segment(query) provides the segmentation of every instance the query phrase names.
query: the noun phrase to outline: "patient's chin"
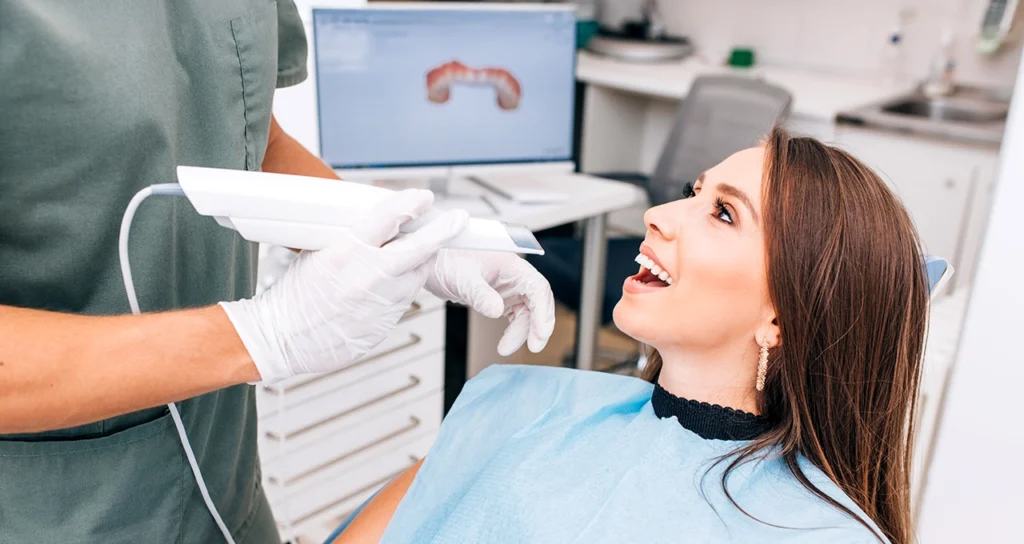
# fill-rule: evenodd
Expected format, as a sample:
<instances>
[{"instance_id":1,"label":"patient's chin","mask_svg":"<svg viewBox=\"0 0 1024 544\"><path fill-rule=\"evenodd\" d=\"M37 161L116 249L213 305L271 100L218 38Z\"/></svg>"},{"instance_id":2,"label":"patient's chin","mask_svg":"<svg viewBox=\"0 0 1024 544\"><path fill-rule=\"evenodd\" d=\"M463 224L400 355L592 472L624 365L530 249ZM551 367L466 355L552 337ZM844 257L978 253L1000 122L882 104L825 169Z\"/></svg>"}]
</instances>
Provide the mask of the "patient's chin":
<instances>
[{"instance_id":1,"label":"patient's chin","mask_svg":"<svg viewBox=\"0 0 1024 544\"><path fill-rule=\"evenodd\" d=\"M640 342L645 342L644 333L649 331L644 328L642 313L639 309L635 308L628 302L620 300L613 310L613 322L617 329L623 333Z\"/></svg>"}]
</instances>

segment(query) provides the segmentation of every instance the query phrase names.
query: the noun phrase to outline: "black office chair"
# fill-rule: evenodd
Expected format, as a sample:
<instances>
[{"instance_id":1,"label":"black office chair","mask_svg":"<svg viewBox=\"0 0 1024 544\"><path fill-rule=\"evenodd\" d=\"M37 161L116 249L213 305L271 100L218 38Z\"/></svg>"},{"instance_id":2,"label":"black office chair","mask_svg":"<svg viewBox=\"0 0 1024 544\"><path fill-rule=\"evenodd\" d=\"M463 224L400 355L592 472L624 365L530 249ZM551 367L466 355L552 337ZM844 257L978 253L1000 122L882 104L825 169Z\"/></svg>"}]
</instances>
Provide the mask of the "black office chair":
<instances>
[{"instance_id":1,"label":"black office chair","mask_svg":"<svg viewBox=\"0 0 1024 544\"><path fill-rule=\"evenodd\" d=\"M784 89L749 77L715 75L698 77L677 111L676 118L653 174L649 176L639 173L614 173L596 174L602 177L636 184L646 189L652 207L681 198L685 184L692 182L702 173L737 151L756 145L774 125L787 117L791 106L791 94ZM574 236L566 236L563 229L538 233L538 238L546 252L544 256L529 256L529 261L547 278L558 301L575 311L579 310L582 275L582 240ZM622 283L639 270L635 260L642 237L610 238L606 253L606 271L601 314L601 325L610 324L614 307L622 295ZM616 360L613 371L635 363L642 354L639 345L634 352L609 354L599 349L598 358Z\"/></svg>"}]
</instances>

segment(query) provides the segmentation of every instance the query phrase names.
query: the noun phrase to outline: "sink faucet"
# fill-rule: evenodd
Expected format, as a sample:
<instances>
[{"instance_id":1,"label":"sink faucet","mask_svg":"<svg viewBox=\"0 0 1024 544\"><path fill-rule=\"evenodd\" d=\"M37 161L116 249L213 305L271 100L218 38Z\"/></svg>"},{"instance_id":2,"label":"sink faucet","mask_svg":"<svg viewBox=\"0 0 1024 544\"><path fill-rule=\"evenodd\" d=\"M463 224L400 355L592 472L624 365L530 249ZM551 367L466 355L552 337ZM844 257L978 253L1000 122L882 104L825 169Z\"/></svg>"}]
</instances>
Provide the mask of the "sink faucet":
<instances>
[{"instance_id":1,"label":"sink faucet","mask_svg":"<svg viewBox=\"0 0 1024 544\"><path fill-rule=\"evenodd\" d=\"M922 85L922 90L928 97L942 97L951 95L955 88L955 61L953 57L953 38L951 32L945 31L942 37L941 44L932 61L927 78Z\"/></svg>"}]
</instances>

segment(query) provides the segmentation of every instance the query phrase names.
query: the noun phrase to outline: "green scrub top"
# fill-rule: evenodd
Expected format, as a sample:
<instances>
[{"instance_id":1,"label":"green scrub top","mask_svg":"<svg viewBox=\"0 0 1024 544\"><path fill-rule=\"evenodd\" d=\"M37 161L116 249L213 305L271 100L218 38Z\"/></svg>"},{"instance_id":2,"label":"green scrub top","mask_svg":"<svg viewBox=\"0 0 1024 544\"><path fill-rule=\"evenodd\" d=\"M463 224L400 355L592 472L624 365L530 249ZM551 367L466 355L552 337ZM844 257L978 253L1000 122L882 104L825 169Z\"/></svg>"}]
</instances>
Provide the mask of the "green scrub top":
<instances>
[{"instance_id":1,"label":"green scrub top","mask_svg":"<svg viewBox=\"0 0 1024 544\"><path fill-rule=\"evenodd\" d=\"M129 313L118 261L118 233L123 212L135 192L151 184L174 182L176 165L258 170L266 151L274 89L305 80L307 48L302 24L293 0L106 0L95 2L57 0L3 0L0 4L0 304L90 315ZM0 436L0 543L214 543L223 540L203 502L166 407L158 407L83 426L38 434ZM139 208L131 231L130 259L143 312L203 306L252 295L255 283L256 247L195 212L183 197L152 197ZM253 386L240 385L178 403L184 423L213 500L238 543L278 543L280 539L261 485Z\"/></svg>"}]
</instances>

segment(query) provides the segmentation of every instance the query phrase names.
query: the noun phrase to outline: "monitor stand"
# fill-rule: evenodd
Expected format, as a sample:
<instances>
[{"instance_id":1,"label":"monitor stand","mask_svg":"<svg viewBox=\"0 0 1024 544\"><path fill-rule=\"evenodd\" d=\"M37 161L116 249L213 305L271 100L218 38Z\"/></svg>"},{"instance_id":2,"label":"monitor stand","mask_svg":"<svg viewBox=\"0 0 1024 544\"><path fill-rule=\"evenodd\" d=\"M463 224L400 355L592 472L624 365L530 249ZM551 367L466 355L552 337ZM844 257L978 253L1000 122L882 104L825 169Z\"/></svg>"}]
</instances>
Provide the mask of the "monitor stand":
<instances>
[{"instance_id":1,"label":"monitor stand","mask_svg":"<svg viewBox=\"0 0 1024 544\"><path fill-rule=\"evenodd\" d=\"M450 190L450 182L454 174L450 171L442 176L432 176L428 178L428 189L436 195L449 201L464 200L480 201L482 197L478 194L464 194L452 193Z\"/></svg>"},{"instance_id":2,"label":"monitor stand","mask_svg":"<svg viewBox=\"0 0 1024 544\"><path fill-rule=\"evenodd\" d=\"M449 188L451 177L450 173L443 176L432 176L428 178L428 189L436 195L443 196L447 198L449 197Z\"/></svg>"},{"instance_id":3,"label":"monitor stand","mask_svg":"<svg viewBox=\"0 0 1024 544\"><path fill-rule=\"evenodd\" d=\"M450 172L443 176L431 176L427 178L429 190L435 194L435 201L443 201L442 207L449 209L454 207L464 209L470 212L471 216L484 217L495 215L500 215L501 211L486 195L477 193L465 194L453 193L450 189L450 184L453 174Z\"/></svg>"}]
</instances>

